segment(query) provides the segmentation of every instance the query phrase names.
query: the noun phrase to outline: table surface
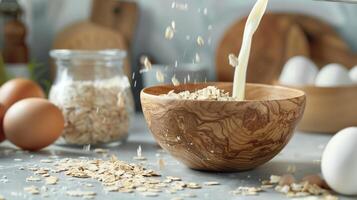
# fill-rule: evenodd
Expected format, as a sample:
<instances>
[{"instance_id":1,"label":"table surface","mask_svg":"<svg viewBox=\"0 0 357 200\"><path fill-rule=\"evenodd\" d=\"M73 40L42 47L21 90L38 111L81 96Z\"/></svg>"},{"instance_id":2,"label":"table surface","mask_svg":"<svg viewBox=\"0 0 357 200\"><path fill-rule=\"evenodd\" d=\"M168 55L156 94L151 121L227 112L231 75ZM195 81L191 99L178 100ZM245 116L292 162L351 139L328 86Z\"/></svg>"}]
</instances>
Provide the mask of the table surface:
<instances>
[{"instance_id":1,"label":"table surface","mask_svg":"<svg viewBox=\"0 0 357 200\"><path fill-rule=\"evenodd\" d=\"M164 176L176 176L180 177L185 181L192 181L198 183L202 183L208 181L218 181L222 185L214 186L207 186L197 190L183 191L174 195L162 192L156 199L170 199L174 197L182 197L188 193L197 195L196 199L246 199L250 200L265 199L272 199L279 200L288 198L270 189L256 196L239 196L235 195L231 192L240 186L259 186L262 180L269 179L270 175L281 175L287 173L288 166L295 166L296 170L294 174L296 178L301 178L306 175L320 173L320 158L324 147L332 135L304 133L296 132L293 138L284 150L271 161L251 171L236 173L220 173L204 172L192 170L177 161L168 154L163 152L155 142L148 130L142 115L137 115L130 130L130 135L128 140L125 144L115 147L109 148L111 153L116 155L122 160L130 162L139 162L132 159L136 154L136 150L141 144L143 155L148 159L145 164L147 167L155 170ZM85 190L84 185L91 182L95 187L91 190L97 193L95 199L153 199L153 197L145 197L138 193L113 193L104 191L100 183L94 180L88 179L79 179L69 178L62 174L58 175L59 181L58 185L48 186L48 192L43 192L39 195L32 195L24 192L23 188L32 185L38 186L40 188L45 184L42 182L26 182L26 178L34 174L27 170L21 170L18 168L36 165L40 167L51 165L48 163L41 163L40 160L44 159L48 159L49 155L57 155L61 158L72 157L72 158L85 157L93 158L101 156L91 151L86 151L82 149L67 148L53 145L39 152L30 152L20 151L6 141L0 147L0 194L7 199L82 199L77 197L70 197L65 195L66 191L71 190L81 189ZM159 157L165 161L165 168L160 169L158 163ZM345 197L341 196L340 199L357 199L357 197ZM193 199L186 196L184 199Z\"/></svg>"}]
</instances>

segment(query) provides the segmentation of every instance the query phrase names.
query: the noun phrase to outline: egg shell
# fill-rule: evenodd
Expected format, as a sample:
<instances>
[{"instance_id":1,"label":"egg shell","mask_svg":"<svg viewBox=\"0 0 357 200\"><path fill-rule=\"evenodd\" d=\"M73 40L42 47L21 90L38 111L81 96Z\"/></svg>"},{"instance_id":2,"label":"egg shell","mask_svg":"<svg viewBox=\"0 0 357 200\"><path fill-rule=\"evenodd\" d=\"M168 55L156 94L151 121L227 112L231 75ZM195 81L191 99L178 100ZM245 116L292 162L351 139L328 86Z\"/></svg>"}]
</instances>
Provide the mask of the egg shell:
<instances>
[{"instance_id":1,"label":"egg shell","mask_svg":"<svg viewBox=\"0 0 357 200\"><path fill-rule=\"evenodd\" d=\"M5 136L3 128L3 120L6 110L6 109L4 105L0 104L0 143L4 141L6 139Z\"/></svg>"},{"instance_id":2,"label":"egg shell","mask_svg":"<svg viewBox=\"0 0 357 200\"><path fill-rule=\"evenodd\" d=\"M351 70L350 68L349 75L350 79L355 83L357 83L357 66L354 66Z\"/></svg>"},{"instance_id":3,"label":"egg shell","mask_svg":"<svg viewBox=\"0 0 357 200\"><path fill-rule=\"evenodd\" d=\"M30 98L19 101L9 108L5 115L3 125L4 123L4 130L6 138L11 142L17 146L21 148L26 150L35 151L43 148L51 144L60 136L62 131L64 127L64 118L60 109L53 104L47 100L39 98Z\"/></svg>"},{"instance_id":4,"label":"egg shell","mask_svg":"<svg viewBox=\"0 0 357 200\"><path fill-rule=\"evenodd\" d=\"M21 78L17 78L11 80L4 83L0 89L0 102L4 105L6 109L10 108L13 104L20 100L27 98L35 97L44 98L45 94L41 87L35 82L31 80Z\"/></svg>"},{"instance_id":5,"label":"egg shell","mask_svg":"<svg viewBox=\"0 0 357 200\"><path fill-rule=\"evenodd\" d=\"M284 66L281 74L279 80L280 83L284 85L298 86L305 85L310 85L314 84L316 75L318 74L318 69L317 67L310 59L303 56L296 56L289 59Z\"/></svg>"},{"instance_id":6,"label":"egg shell","mask_svg":"<svg viewBox=\"0 0 357 200\"><path fill-rule=\"evenodd\" d=\"M342 65L334 63L327 65L321 69L316 78L315 85L319 87L334 87L341 86L352 85L352 80L350 79L348 70Z\"/></svg>"},{"instance_id":7,"label":"egg shell","mask_svg":"<svg viewBox=\"0 0 357 200\"><path fill-rule=\"evenodd\" d=\"M357 127L349 127L338 132L328 143L323 153L321 163L321 168L323 176L328 185L335 191L342 194L349 195L357 195Z\"/></svg>"}]
</instances>

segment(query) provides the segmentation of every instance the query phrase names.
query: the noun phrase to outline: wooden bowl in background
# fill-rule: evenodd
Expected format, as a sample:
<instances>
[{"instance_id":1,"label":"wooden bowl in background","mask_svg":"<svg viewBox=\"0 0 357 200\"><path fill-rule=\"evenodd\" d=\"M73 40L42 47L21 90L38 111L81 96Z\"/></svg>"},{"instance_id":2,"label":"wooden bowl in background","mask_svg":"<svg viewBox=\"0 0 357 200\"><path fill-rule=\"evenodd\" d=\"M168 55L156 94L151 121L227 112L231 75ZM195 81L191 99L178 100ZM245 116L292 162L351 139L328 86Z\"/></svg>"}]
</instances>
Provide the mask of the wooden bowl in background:
<instances>
[{"instance_id":1,"label":"wooden bowl in background","mask_svg":"<svg viewBox=\"0 0 357 200\"><path fill-rule=\"evenodd\" d=\"M156 86L143 89L141 93L141 101L144 115L150 130L160 146L189 167L195 169L213 171L238 171L251 169L263 164L270 160L281 151L291 138L297 124L302 117L306 101L304 92L283 87L257 84L248 84L246 90L246 101L218 101L196 100L183 100L162 96L172 90L178 92L186 90L193 91L212 85L229 92L232 88L232 83L203 83L201 84L186 84L177 86L169 85Z\"/></svg>"},{"instance_id":2,"label":"wooden bowl in background","mask_svg":"<svg viewBox=\"0 0 357 200\"><path fill-rule=\"evenodd\" d=\"M301 121L298 126L298 129L303 131L314 132L335 133L347 127L353 126L357 126L357 86L331 87L324 87L306 86L301 87L294 87L305 92L307 97L306 109L303 117Z\"/></svg>"}]
</instances>

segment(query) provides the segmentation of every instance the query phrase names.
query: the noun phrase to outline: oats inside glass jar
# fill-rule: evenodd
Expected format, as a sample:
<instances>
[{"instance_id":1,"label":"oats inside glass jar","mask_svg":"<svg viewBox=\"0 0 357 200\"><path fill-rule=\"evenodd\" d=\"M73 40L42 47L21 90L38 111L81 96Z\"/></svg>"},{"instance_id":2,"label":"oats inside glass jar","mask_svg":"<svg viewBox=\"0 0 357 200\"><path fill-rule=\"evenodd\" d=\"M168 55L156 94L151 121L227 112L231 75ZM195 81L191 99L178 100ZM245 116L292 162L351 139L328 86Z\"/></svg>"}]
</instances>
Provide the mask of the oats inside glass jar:
<instances>
[{"instance_id":1,"label":"oats inside glass jar","mask_svg":"<svg viewBox=\"0 0 357 200\"><path fill-rule=\"evenodd\" d=\"M115 78L93 81L67 81L53 86L50 95L50 100L61 109L65 118L65 127L62 136L68 144L77 144L81 145L88 144L99 144L119 140L127 137L129 125L130 109L132 103L128 97L125 89L120 86L121 79L119 78Z\"/></svg>"}]
</instances>

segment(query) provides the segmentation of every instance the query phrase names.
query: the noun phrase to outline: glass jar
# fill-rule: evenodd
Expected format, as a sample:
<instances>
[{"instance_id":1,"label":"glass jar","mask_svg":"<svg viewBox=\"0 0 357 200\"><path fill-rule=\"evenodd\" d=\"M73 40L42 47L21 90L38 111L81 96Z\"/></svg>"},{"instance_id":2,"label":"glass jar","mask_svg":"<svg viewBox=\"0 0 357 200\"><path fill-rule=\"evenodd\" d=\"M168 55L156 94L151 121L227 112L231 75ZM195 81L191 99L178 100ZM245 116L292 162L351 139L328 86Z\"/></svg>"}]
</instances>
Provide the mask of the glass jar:
<instances>
[{"instance_id":1,"label":"glass jar","mask_svg":"<svg viewBox=\"0 0 357 200\"><path fill-rule=\"evenodd\" d=\"M76 50L52 50L49 55L54 59L57 69L56 77L50 92L49 99L62 110L65 120L65 125L60 144L83 145L89 144L94 145L106 144L115 142L119 143L127 139L130 119L134 109L133 100L129 80L123 71L123 65L126 54L124 51L118 50L86 51Z\"/></svg>"}]
</instances>

